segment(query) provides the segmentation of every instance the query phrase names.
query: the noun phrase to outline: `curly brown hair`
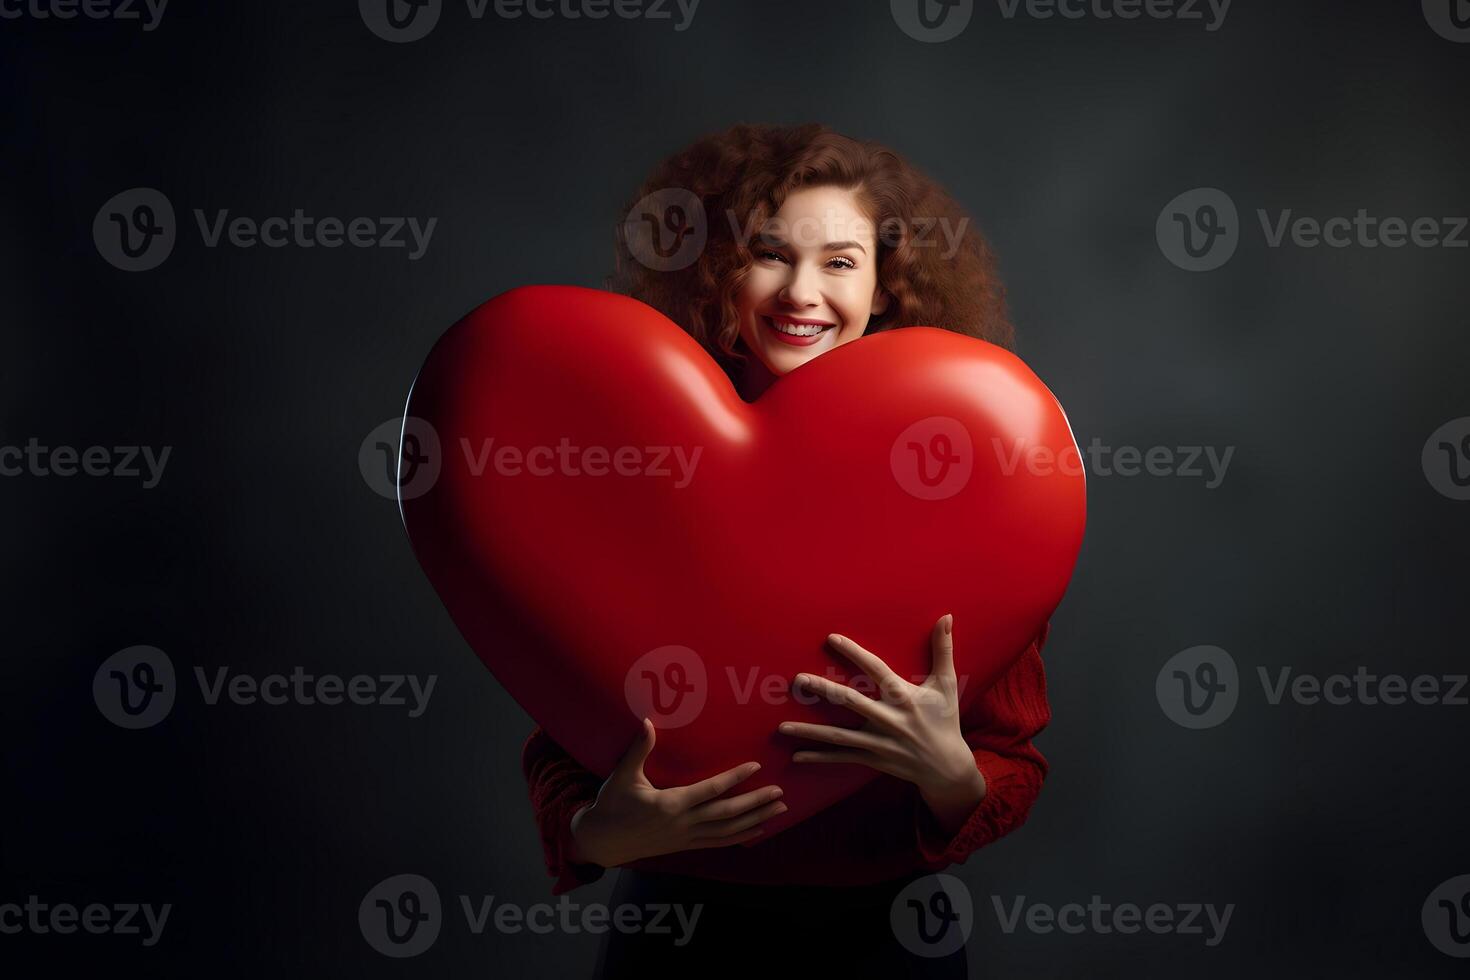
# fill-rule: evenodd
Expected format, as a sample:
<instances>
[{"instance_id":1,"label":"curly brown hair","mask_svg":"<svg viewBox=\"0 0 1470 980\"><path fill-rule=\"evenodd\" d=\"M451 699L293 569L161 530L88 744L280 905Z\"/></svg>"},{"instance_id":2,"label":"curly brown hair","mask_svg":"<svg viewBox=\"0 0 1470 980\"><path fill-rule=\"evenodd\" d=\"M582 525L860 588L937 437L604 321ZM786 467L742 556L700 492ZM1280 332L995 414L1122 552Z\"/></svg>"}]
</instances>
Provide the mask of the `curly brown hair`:
<instances>
[{"instance_id":1,"label":"curly brown hair","mask_svg":"<svg viewBox=\"0 0 1470 980\"><path fill-rule=\"evenodd\" d=\"M639 261L628 246L629 217L616 227L616 269L605 285L654 307L691 334L729 373L745 355L740 350L735 300L753 261L750 243L791 192L803 187L836 186L854 191L878 233L878 284L892 298L885 311L868 323L867 332L917 325L940 327L1012 349L1014 336L992 250L963 209L950 195L892 150L878 143L850 138L819 124L788 126L740 124L698 140L660 163L622 211L627 216L646 196L671 189L692 194L703 204L707 242L695 261L682 269L661 272ZM940 227L955 243L943 251L923 239Z\"/></svg>"}]
</instances>

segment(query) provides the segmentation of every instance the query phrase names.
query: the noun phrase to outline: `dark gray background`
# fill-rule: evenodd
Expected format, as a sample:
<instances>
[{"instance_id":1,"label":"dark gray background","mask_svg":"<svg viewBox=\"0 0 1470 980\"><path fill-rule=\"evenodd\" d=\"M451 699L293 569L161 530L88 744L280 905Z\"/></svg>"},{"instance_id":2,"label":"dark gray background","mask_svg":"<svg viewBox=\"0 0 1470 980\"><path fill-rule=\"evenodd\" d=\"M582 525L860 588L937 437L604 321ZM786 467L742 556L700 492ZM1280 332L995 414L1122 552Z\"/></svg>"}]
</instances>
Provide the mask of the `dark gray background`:
<instances>
[{"instance_id":1,"label":"dark gray background","mask_svg":"<svg viewBox=\"0 0 1470 980\"><path fill-rule=\"evenodd\" d=\"M395 510L357 471L362 437L399 411L424 353L443 329L481 300L522 283L600 284L625 199L658 160L698 135L740 121L817 122L892 145L955 192L997 247L1023 355L1066 405L1080 444L1237 447L1225 481L1093 475L1085 551L1045 653L1055 722L1037 742L1055 768L1026 827L954 868L975 895L981 927L969 944L972 976L1452 976L1464 968L1425 939L1419 909L1433 887L1470 869L1464 833L1466 706L1268 705L1254 671L1463 673L1468 505L1435 492L1419 462L1425 439L1445 421L1469 414L1466 250L1266 247L1254 210L1437 217L1470 214L1464 102L1470 51L1431 32L1417 3L1236 1L1220 31L1176 20L1007 19L985 1L960 38L923 45L899 31L885 3L704 0L689 31L665 23L471 20L456 2L424 41L394 46L370 34L353 3L172 4L154 32L118 22L0 20L0 272L4 285L0 444L173 446L160 487L119 479L0 478L5 532L3 900L173 902L163 942L149 951L119 937L0 937L0 961L100 962L125 975L558 975L591 967L595 936L469 935L456 909L430 952L400 963L370 950L356 927L357 902L381 878L410 871L431 878L449 903L462 892L526 904L550 897L518 762L531 722L466 647L412 557ZM438 674L430 709L204 706L192 681L193 666L236 670ZM411 263L402 250L205 249L191 223L194 207L249 215L438 216L428 255ZM1235 903L1225 942L1206 949L1200 937L1002 933L989 897L1058 903ZM114 728L91 702L91 678L104 657L135 643L162 647L185 677L171 717L144 732ZM130 275L100 259L90 229L104 200L135 185L160 188L180 212L180 244L159 269ZM1154 221L1171 197L1201 185L1225 189L1240 208L1244 235L1234 258L1217 272L1185 273L1160 254ZM1153 684L1167 658L1199 643L1228 649L1244 675L1240 707L1221 727L1190 732L1164 717ZM574 899L606 900L611 875Z\"/></svg>"}]
</instances>

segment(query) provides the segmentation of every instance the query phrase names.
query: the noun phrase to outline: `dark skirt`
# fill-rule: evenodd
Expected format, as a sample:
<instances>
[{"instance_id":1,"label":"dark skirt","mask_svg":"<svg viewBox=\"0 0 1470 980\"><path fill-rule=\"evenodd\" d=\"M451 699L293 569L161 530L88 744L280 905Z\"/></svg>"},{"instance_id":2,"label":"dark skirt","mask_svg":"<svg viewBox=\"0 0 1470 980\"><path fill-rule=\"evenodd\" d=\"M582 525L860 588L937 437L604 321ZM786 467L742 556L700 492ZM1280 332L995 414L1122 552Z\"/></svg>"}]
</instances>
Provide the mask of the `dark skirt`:
<instances>
[{"instance_id":1,"label":"dark skirt","mask_svg":"<svg viewBox=\"0 0 1470 980\"><path fill-rule=\"evenodd\" d=\"M838 887L734 884L679 875L620 869L610 902L613 913L623 905L639 906L638 922L653 923L652 906L670 906L661 919L666 931L646 928L613 928L611 915L599 949L594 978L648 977L680 974L664 971L686 970L683 976L726 975L734 971L750 971L749 976L789 976L800 970L811 970L813 976L857 976L966 978L967 958L963 940L955 951L939 957L917 945L902 923L906 902L896 900L910 883L924 876L923 871L874 885Z\"/></svg>"}]
</instances>

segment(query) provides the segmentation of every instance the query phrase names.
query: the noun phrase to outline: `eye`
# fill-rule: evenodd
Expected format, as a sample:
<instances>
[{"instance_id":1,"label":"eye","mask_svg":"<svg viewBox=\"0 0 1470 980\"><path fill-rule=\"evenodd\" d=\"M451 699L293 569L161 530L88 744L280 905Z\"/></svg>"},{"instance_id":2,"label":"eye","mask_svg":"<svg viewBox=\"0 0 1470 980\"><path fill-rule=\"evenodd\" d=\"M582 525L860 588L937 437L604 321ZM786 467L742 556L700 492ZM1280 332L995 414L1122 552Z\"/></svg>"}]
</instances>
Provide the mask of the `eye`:
<instances>
[{"instance_id":1,"label":"eye","mask_svg":"<svg viewBox=\"0 0 1470 980\"><path fill-rule=\"evenodd\" d=\"M761 249L756 252L756 257L762 259L785 262L785 257L780 253L770 249Z\"/></svg>"},{"instance_id":2,"label":"eye","mask_svg":"<svg viewBox=\"0 0 1470 980\"><path fill-rule=\"evenodd\" d=\"M829 260L829 267L833 263L842 263L835 268L850 269L856 268L856 264L850 258L839 256Z\"/></svg>"}]
</instances>

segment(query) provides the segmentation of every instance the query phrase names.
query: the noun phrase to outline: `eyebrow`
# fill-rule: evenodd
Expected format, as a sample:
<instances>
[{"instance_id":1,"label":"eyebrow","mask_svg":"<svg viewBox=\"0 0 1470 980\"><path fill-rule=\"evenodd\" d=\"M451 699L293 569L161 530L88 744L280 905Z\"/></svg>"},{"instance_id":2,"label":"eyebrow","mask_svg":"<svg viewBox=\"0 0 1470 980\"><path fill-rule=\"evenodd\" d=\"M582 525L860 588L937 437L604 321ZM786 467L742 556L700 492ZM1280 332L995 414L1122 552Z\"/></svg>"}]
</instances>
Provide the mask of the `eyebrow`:
<instances>
[{"instance_id":1,"label":"eyebrow","mask_svg":"<svg viewBox=\"0 0 1470 980\"><path fill-rule=\"evenodd\" d=\"M861 243L854 241L840 241L838 242L829 242L823 247L822 251L837 251L850 248L854 248L866 254L866 249ZM789 244L782 236L765 234L757 237L771 245L784 248Z\"/></svg>"}]
</instances>

